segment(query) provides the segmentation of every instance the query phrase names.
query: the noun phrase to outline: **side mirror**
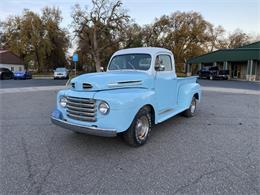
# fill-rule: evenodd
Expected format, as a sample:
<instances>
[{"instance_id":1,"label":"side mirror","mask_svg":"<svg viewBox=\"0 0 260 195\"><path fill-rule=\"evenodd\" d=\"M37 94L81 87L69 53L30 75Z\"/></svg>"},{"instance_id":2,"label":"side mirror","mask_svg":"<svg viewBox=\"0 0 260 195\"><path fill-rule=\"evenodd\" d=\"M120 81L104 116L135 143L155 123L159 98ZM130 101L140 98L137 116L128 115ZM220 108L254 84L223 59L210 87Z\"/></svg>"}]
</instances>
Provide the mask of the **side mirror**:
<instances>
[{"instance_id":1,"label":"side mirror","mask_svg":"<svg viewBox=\"0 0 260 195\"><path fill-rule=\"evenodd\" d=\"M155 66L155 70L158 71L164 71L165 70L165 66L161 65L157 66Z\"/></svg>"}]
</instances>

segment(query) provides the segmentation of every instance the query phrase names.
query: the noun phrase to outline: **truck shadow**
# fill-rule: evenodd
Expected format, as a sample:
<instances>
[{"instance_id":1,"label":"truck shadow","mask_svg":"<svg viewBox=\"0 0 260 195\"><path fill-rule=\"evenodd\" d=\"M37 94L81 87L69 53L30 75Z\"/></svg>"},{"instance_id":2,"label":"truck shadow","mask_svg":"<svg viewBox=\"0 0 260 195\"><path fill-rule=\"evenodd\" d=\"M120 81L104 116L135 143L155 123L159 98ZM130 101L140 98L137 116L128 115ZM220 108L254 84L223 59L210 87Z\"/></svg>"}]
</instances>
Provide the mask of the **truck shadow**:
<instances>
[{"instance_id":1,"label":"truck shadow","mask_svg":"<svg viewBox=\"0 0 260 195\"><path fill-rule=\"evenodd\" d=\"M66 137L66 143L70 143L75 144L79 147L85 147L89 149L89 147L93 148L97 147L110 148L115 148L119 147L124 148L130 148L128 149L134 148L128 145L127 144L123 139L122 135L119 134L118 136L114 137L104 137L96 136L80 133L69 132ZM147 142L143 147L144 147L149 144L153 144L154 141L164 142L165 137L170 137L168 136L174 137L174 133L176 136L176 131L179 131L181 125L187 122L187 118L182 116L183 115L179 114L159 124L153 126L151 134Z\"/></svg>"}]
</instances>

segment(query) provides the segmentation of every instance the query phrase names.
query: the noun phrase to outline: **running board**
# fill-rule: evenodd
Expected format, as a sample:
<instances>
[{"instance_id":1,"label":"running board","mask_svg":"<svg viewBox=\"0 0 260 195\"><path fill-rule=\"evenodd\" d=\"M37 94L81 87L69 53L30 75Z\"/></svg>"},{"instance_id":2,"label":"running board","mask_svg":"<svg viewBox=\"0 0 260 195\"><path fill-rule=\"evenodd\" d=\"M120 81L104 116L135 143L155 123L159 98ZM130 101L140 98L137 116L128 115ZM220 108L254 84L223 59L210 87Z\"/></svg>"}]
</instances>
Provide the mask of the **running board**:
<instances>
[{"instance_id":1,"label":"running board","mask_svg":"<svg viewBox=\"0 0 260 195\"><path fill-rule=\"evenodd\" d=\"M177 107L174 109L168 109L164 111L159 113L157 123L160 123L180 113L186 110L188 108L182 107Z\"/></svg>"}]
</instances>

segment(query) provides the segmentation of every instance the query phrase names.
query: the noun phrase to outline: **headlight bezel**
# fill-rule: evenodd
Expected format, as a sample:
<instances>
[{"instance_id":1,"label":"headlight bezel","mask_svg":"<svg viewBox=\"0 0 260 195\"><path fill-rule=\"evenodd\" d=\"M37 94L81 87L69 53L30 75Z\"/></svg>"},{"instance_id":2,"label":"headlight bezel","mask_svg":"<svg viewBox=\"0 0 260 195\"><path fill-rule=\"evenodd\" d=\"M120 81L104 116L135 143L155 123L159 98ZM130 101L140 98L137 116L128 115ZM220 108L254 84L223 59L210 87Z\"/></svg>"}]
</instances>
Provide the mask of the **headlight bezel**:
<instances>
[{"instance_id":1,"label":"headlight bezel","mask_svg":"<svg viewBox=\"0 0 260 195\"><path fill-rule=\"evenodd\" d=\"M65 96L61 96L63 97L60 97L59 103L62 108L66 108L67 104L67 98Z\"/></svg>"},{"instance_id":2,"label":"headlight bezel","mask_svg":"<svg viewBox=\"0 0 260 195\"><path fill-rule=\"evenodd\" d=\"M107 115L110 111L110 107L108 103L104 101L101 101L99 104L98 108L99 112L103 115Z\"/></svg>"}]
</instances>

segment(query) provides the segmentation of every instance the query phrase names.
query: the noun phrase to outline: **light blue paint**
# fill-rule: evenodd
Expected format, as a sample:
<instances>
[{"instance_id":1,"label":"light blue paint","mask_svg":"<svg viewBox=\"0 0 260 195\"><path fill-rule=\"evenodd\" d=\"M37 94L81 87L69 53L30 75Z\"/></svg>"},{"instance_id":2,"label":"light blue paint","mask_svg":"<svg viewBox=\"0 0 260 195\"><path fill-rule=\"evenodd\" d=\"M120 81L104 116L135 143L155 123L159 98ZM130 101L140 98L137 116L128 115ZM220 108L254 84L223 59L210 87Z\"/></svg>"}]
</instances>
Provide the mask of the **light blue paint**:
<instances>
[{"instance_id":1,"label":"light blue paint","mask_svg":"<svg viewBox=\"0 0 260 195\"><path fill-rule=\"evenodd\" d=\"M147 53L151 55L152 59L150 69L146 71L130 70L122 70L85 74L70 80L76 87L60 91L57 96L57 109L62 113L58 115L56 110L52 117L58 116L60 120L61 116L65 120L70 123L88 127L93 126L103 129L115 129L118 133L127 130L131 124L135 116L142 107L149 104L154 110L155 124L162 122L171 117L189 108L193 96L197 93L199 102L201 94L200 85L196 81L197 77L177 78L175 73L174 60L172 53L168 50L157 48L139 48L133 49L121 50L115 53L112 57L116 55L122 55L128 53ZM110 107L110 111L108 115L103 115L97 110L97 122L85 122L72 119L67 116L66 110L59 105L59 101L62 96L70 96L74 97L95 99L97 108L101 101L104 101L108 103ZM172 71L155 71L154 67L156 56L160 54L166 54L171 56L173 69ZM82 89L82 83L88 83L92 85L92 89Z\"/></svg>"}]
</instances>

